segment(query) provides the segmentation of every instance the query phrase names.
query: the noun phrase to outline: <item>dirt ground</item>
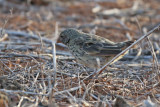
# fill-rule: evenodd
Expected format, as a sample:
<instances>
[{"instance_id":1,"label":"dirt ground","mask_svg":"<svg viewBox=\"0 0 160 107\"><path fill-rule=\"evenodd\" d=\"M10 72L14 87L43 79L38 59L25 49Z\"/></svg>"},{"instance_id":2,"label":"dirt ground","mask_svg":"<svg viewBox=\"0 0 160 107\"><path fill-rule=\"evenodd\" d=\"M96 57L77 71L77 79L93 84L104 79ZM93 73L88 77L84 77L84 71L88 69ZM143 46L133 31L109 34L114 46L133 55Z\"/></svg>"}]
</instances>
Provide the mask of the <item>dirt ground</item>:
<instances>
[{"instance_id":1,"label":"dirt ground","mask_svg":"<svg viewBox=\"0 0 160 107\"><path fill-rule=\"evenodd\" d=\"M115 42L119 42L127 40L137 40L157 26L160 26L160 0L0 0L0 104L4 107L11 107L15 106L24 107L55 107L82 106L87 107L91 106L102 107L129 107L133 106L138 107L156 107L160 106L160 30L151 31L151 35L137 43L124 58L109 66L96 78L87 80L86 78L96 70L94 69L88 68L76 62L74 58L65 46L61 44L57 38L61 31L68 28L74 28L87 33L99 35Z\"/></svg>"}]
</instances>

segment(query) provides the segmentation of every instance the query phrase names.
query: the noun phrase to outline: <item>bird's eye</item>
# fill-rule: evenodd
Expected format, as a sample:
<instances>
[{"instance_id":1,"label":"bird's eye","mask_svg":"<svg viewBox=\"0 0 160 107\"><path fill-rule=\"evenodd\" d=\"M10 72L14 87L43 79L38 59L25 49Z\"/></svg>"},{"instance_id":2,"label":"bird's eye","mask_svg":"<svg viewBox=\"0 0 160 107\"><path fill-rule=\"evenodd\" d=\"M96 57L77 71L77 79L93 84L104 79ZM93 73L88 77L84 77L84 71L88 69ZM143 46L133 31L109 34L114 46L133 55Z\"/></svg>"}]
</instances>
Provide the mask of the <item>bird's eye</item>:
<instances>
[{"instance_id":1,"label":"bird's eye","mask_svg":"<svg viewBox=\"0 0 160 107\"><path fill-rule=\"evenodd\" d=\"M59 36L62 38L65 36L62 34Z\"/></svg>"},{"instance_id":2,"label":"bird's eye","mask_svg":"<svg viewBox=\"0 0 160 107\"><path fill-rule=\"evenodd\" d=\"M61 40L65 39L65 35L61 34L60 36L60 40Z\"/></svg>"}]
</instances>

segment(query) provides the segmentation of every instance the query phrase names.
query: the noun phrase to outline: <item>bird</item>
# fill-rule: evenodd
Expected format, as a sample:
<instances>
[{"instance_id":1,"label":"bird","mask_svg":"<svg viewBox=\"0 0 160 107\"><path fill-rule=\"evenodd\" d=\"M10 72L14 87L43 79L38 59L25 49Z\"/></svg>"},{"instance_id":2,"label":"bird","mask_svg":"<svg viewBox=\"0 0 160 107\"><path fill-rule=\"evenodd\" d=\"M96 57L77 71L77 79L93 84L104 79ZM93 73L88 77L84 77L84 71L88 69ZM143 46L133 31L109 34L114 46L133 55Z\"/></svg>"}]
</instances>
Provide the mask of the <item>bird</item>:
<instances>
[{"instance_id":1,"label":"bird","mask_svg":"<svg viewBox=\"0 0 160 107\"><path fill-rule=\"evenodd\" d=\"M68 28L61 32L59 36L59 40L68 47L68 49L75 58L77 62L87 67L92 68L99 68L103 66L105 64L122 51L134 42L130 40L122 42L120 42L116 43L105 38L97 35L85 33L76 29L72 28ZM123 54L115 60L114 61L113 63L117 61L123 57L123 56L128 53L126 52Z\"/></svg>"}]
</instances>

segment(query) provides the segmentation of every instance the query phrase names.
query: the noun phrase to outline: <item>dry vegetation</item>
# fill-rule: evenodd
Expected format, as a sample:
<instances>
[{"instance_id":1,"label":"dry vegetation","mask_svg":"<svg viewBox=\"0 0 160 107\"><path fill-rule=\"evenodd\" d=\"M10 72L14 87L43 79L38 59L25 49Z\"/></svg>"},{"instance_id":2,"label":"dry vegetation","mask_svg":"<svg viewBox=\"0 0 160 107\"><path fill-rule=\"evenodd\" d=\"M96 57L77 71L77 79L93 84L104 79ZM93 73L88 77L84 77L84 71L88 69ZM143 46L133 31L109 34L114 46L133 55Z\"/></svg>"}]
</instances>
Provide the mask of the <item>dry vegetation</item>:
<instances>
[{"instance_id":1,"label":"dry vegetation","mask_svg":"<svg viewBox=\"0 0 160 107\"><path fill-rule=\"evenodd\" d=\"M95 71L95 70L85 67L75 62L74 57L70 54L65 46L59 43L54 43L57 41L58 35L64 29L72 27L89 33L93 33L107 38L113 41L118 42L129 39L133 39L137 40L160 23L160 0L132 0L107 0L109 1L101 0L70 0L0 0L0 104L4 107L8 105L11 107L16 105L20 107L59 107L76 106L117 107L127 107L131 106L142 107L158 107L160 103L160 31L158 30L151 32L151 35L136 44L133 49L131 49L129 54L119 61L107 67L97 78L89 79L84 79L87 77Z\"/></svg>"}]
</instances>

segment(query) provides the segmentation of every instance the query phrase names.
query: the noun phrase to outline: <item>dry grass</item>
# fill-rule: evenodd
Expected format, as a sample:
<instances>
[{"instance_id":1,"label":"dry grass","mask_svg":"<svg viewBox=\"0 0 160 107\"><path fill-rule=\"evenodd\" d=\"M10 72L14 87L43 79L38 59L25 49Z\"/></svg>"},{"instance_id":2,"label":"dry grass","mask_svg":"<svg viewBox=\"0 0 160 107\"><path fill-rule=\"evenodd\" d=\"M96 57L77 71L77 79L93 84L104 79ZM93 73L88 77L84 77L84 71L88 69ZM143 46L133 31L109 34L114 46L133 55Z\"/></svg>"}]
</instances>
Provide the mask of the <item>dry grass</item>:
<instances>
[{"instance_id":1,"label":"dry grass","mask_svg":"<svg viewBox=\"0 0 160 107\"><path fill-rule=\"evenodd\" d=\"M142 101L149 96L151 96L155 103L159 103L159 94L160 90L159 75L159 55L157 59L158 51L155 52L152 44L154 37L149 38L142 44L148 52L142 51L142 54L135 60L133 60L135 56L134 52L131 53L123 58L124 61L119 61L106 69L106 71L104 71L96 78L88 80L84 79L94 72L92 69L86 68L81 65L76 63L73 58L68 57L63 55L64 53L60 54L61 50L55 57L54 55L56 52L54 48L54 40L53 45L43 42L43 38L39 37L39 42L30 38L21 37L20 41L16 36L9 36L12 34L8 35L6 40L1 42L1 56L0 60L1 70L1 79L0 77L1 85L1 91L11 94L15 94L20 99L15 99L19 105L26 104L35 104L39 105L44 103L44 104L52 106L55 104L60 106L65 105L77 105L81 106L108 105L113 105L113 101L116 97L120 96L124 98L129 102L134 105L141 105ZM25 99L29 99L29 102L25 102L24 98Z\"/></svg>"}]
</instances>

